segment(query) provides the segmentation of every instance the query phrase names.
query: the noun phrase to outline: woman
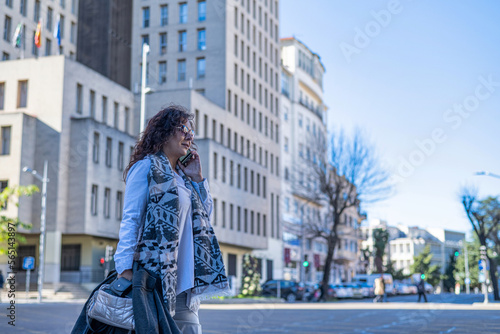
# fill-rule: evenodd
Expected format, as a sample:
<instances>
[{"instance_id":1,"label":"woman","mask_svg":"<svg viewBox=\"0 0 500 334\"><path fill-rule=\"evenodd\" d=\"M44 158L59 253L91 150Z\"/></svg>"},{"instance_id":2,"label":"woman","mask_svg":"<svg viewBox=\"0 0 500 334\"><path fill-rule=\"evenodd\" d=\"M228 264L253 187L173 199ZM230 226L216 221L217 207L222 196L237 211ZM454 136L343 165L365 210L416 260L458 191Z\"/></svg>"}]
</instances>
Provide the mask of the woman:
<instances>
[{"instance_id":1,"label":"woman","mask_svg":"<svg viewBox=\"0 0 500 334\"><path fill-rule=\"evenodd\" d=\"M210 223L210 216L212 209L212 201L207 180L203 178L200 160L197 150L192 150L192 156L185 166L179 162L179 158L185 155L193 145L194 134L192 120L194 116L181 106L170 106L157 113L150 121L136 146L130 162L124 173L126 177L126 187L124 208L115 260L118 276L132 281L134 262L137 267L154 273L161 282L160 292L167 309L183 333L201 333L198 315L199 301L212 296L228 294L228 283L218 243Z\"/></svg>"}]
</instances>

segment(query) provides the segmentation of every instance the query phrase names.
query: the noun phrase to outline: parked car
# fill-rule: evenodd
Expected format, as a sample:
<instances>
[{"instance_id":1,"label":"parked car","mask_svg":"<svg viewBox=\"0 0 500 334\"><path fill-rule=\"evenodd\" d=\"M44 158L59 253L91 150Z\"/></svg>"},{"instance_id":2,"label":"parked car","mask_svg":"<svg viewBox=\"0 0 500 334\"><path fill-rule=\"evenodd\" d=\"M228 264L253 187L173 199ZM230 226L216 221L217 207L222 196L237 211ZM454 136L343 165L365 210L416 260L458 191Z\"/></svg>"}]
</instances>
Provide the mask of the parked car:
<instances>
[{"instance_id":1,"label":"parked car","mask_svg":"<svg viewBox=\"0 0 500 334\"><path fill-rule=\"evenodd\" d=\"M289 302L293 302L297 300L302 300L304 295L304 287L299 285L297 282L288 280L267 280L262 286L262 296L267 296L276 297L277 293L278 281L280 285L280 293L282 298Z\"/></svg>"},{"instance_id":2,"label":"parked car","mask_svg":"<svg viewBox=\"0 0 500 334\"><path fill-rule=\"evenodd\" d=\"M353 298L354 294L353 292L353 288L342 283L338 284L332 284L330 285L331 291L329 288L329 293L331 293L331 297L342 299L347 298Z\"/></svg>"},{"instance_id":3,"label":"parked car","mask_svg":"<svg viewBox=\"0 0 500 334\"><path fill-rule=\"evenodd\" d=\"M374 289L373 285L371 285L365 282L359 282L358 285L361 286L361 289L363 297L367 298L371 298L375 296L374 293Z\"/></svg>"},{"instance_id":4,"label":"parked car","mask_svg":"<svg viewBox=\"0 0 500 334\"><path fill-rule=\"evenodd\" d=\"M426 282L425 282L424 286L425 288L425 292L428 294L432 294L434 291L434 287L430 284Z\"/></svg>"},{"instance_id":5,"label":"parked car","mask_svg":"<svg viewBox=\"0 0 500 334\"><path fill-rule=\"evenodd\" d=\"M363 294L363 289L361 286L361 285L354 283L344 283L344 287L345 286L352 289L352 298L358 298L360 299L364 297Z\"/></svg>"},{"instance_id":6,"label":"parked car","mask_svg":"<svg viewBox=\"0 0 500 334\"><path fill-rule=\"evenodd\" d=\"M407 295L411 293L411 289L409 284L403 283L395 283L395 288L397 292L398 295Z\"/></svg>"}]
</instances>

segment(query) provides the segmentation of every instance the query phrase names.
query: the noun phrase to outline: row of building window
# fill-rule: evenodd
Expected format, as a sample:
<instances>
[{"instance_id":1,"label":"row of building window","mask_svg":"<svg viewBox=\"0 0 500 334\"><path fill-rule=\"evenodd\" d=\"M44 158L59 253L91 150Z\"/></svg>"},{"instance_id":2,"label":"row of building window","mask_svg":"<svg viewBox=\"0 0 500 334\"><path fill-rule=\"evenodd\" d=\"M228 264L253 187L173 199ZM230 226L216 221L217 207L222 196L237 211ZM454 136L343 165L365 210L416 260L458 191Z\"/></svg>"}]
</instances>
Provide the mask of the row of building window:
<instances>
[{"instance_id":1,"label":"row of building window","mask_svg":"<svg viewBox=\"0 0 500 334\"><path fill-rule=\"evenodd\" d=\"M130 108L125 106L123 110L124 116L124 127L120 129L120 104L114 100L113 107L113 121L112 123L114 127L127 133L130 133L131 117ZM88 99L88 116L98 121L97 114L98 103L96 91L90 89ZM80 115L84 113L83 107L84 93L83 85L77 82L76 91L76 113ZM100 121L105 124L108 124L109 117L108 112L108 97L102 94L100 101L101 116Z\"/></svg>"},{"instance_id":2,"label":"row of building window","mask_svg":"<svg viewBox=\"0 0 500 334\"><path fill-rule=\"evenodd\" d=\"M405 244L399 244L399 253L405 253L405 249L406 249L406 253L409 254L411 253L411 247L409 243L407 243ZM394 254L398 253L398 245L396 244L392 244L391 247L391 253ZM404 246L406 245L406 247Z\"/></svg>"},{"instance_id":3,"label":"row of building window","mask_svg":"<svg viewBox=\"0 0 500 334\"><path fill-rule=\"evenodd\" d=\"M159 26L165 26L169 24L169 7L166 3L159 6L159 19L155 19L156 22L159 22ZM188 5L185 1L178 4L178 23L183 24L188 22ZM206 21L207 10L206 1L204 0L200 0L197 4L197 21L202 22ZM147 28L151 27L151 11L150 7L142 7L142 28ZM155 13L155 9L153 9L153 13Z\"/></svg>"},{"instance_id":4,"label":"row of building window","mask_svg":"<svg viewBox=\"0 0 500 334\"><path fill-rule=\"evenodd\" d=\"M264 116L264 124L262 115L263 116L262 112L257 113L259 117L257 120L257 115L256 108L252 108L252 114L250 111L250 104L245 102L242 98L238 100L238 95L234 93L234 104L232 103L232 99L231 90L228 90L228 111L231 112L234 108L234 117L240 117L241 121L245 122L245 118L247 125L252 124L253 129L257 129L257 123L259 132L264 134L272 139L277 143L279 143L279 126L276 122L276 124L266 116ZM276 97L276 104L278 101ZM245 110L245 104L246 106L246 113Z\"/></svg>"},{"instance_id":5,"label":"row of building window","mask_svg":"<svg viewBox=\"0 0 500 334\"><path fill-rule=\"evenodd\" d=\"M278 72L273 70L266 62L264 65L264 73L262 70L262 58L259 58L258 72L260 79L264 79L265 82L270 84L271 88L274 88L275 92L279 92ZM246 73L246 85L245 84L245 70L242 66L238 72L238 65L236 62L234 65L234 73L233 71L234 81L235 85L240 86L243 92L246 86L246 93L250 96L250 73ZM256 99L256 80L254 77L253 82L253 98ZM255 51L253 54L253 71L256 76L256 64ZM247 60L247 65L250 69L250 62L248 57ZM247 48L247 54L250 55L250 50L251 49ZM259 84L260 92L262 91L262 86L263 85ZM262 103L262 97L259 98L260 103ZM259 96L262 96L261 92Z\"/></svg>"},{"instance_id":6,"label":"row of building window","mask_svg":"<svg viewBox=\"0 0 500 334\"><path fill-rule=\"evenodd\" d=\"M276 43L278 42L278 24L274 22L271 15L266 12L262 16L262 8L263 7L259 6L258 11L258 23L260 27L264 26L265 32L269 32L270 36L275 39ZM241 33L245 35L245 15L242 9L241 14L238 11L238 7L234 6L234 25L236 29L240 29ZM251 20L247 19L246 24L247 36L249 40L250 21ZM257 20L257 15L254 0L253 11L253 19ZM250 18L250 6L248 2L247 6L248 18ZM277 9L275 12L275 18L277 21ZM253 27L254 35L255 33L255 24ZM241 7L245 8L244 3ZM271 10L273 7L271 5ZM277 2L276 5L277 8Z\"/></svg>"},{"instance_id":7,"label":"row of building window","mask_svg":"<svg viewBox=\"0 0 500 334\"><path fill-rule=\"evenodd\" d=\"M270 237L280 239L279 223L275 225L275 221L279 221L279 211L277 207L275 210L275 203L280 203L279 202L279 196L276 196L276 202L274 194L271 193L271 213L270 230L268 232L267 218L266 214L262 214L246 208L222 201L219 208L218 198L213 198L213 225L238 231L266 237L270 231L270 236Z\"/></svg>"},{"instance_id":8,"label":"row of building window","mask_svg":"<svg viewBox=\"0 0 500 334\"><path fill-rule=\"evenodd\" d=\"M94 132L93 143L92 158L94 163L99 164L100 158L101 136L99 132ZM113 139L111 137L106 137L105 152L105 166L112 168ZM116 165L119 171L124 171L124 166L125 160L124 143L118 140L118 147L117 152L118 152ZM133 147L130 147L130 156L133 151Z\"/></svg>"},{"instance_id":9,"label":"row of building window","mask_svg":"<svg viewBox=\"0 0 500 334\"><path fill-rule=\"evenodd\" d=\"M227 169L227 160L225 156L222 156L220 162L221 166L220 171L218 167L219 162L218 158L218 154L214 152L213 159L213 177L215 180L220 178L223 183L229 183L230 186L235 186L241 190L243 182L243 190L252 194L266 198L266 194L267 180L266 176L262 176L262 188L261 185L261 173L256 173L251 169L249 174L248 167L243 167L243 174L241 164L235 164L233 160L229 160L229 172Z\"/></svg>"},{"instance_id":10,"label":"row of building window","mask_svg":"<svg viewBox=\"0 0 500 334\"><path fill-rule=\"evenodd\" d=\"M111 212L112 192L110 188L105 187L104 190L102 214L103 214L104 218L111 218ZM93 184L91 190L91 201L90 206L91 214L95 216L99 216L99 189L98 185ZM116 191L115 202L115 213L114 217L119 221L122 219L123 207L123 191Z\"/></svg>"},{"instance_id":11,"label":"row of building window","mask_svg":"<svg viewBox=\"0 0 500 334\"><path fill-rule=\"evenodd\" d=\"M226 128L222 123L217 127L217 119L212 119L212 135L209 134L209 119L207 114L203 115L203 123L200 123L199 117L200 119L199 111L195 110L195 124L199 124L201 125L196 127L196 134L201 137L200 128L204 128L203 138L211 138L216 141L234 151L250 159L266 168L270 168L270 172L279 176L279 157L269 153L268 150L265 150L260 146L257 151L257 144L255 143L251 144L250 140L238 135L236 131L232 132L230 128ZM245 147L245 142L246 144L246 150Z\"/></svg>"},{"instance_id":12,"label":"row of building window","mask_svg":"<svg viewBox=\"0 0 500 334\"><path fill-rule=\"evenodd\" d=\"M188 45L187 37L188 35L186 30L182 30L177 32L178 40L178 52L184 52L188 51L187 45ZM197 50L202 51L206 50L206 28L201 28L197 30L197 42L196 46ZM168 36L166 32L162 32L158 34L159 42L159 55L164 55L167 53L168 43ZM141 36L141 45L145 44L150 45L149 34L145 34Z\"/></svg>"},{"instance_id":13,"label":"row of building window","mask_svg":"<svg viewBox=\"0 0 500 334\"><path fill-rule=\"evenodd\" d=\"M206 61L205 57L196 58L196 78L199 80L205 78L206 74ZM186 74L187 68L186 59L178 59L177 62L177 81L186 81L187 77L187 72ZM167 82L167 61L159 61L158 64L158 83L159 85L163 84ZM147 79L146 84L149 84L149 81Z\"/></svg>"},{"instance_id":14,"label":"row of building window","mask_svg":"<svg viewBox=\"0 0 500 334\"><path fill-rule=\"evenodd\" d=\"M18 81L17 90L17 98L16 107L19 108L25 108L27 107L28 87L28 80L20 80ZM4 110L5 106L6 88L6 83L4 82L0 82L0 110Z\"/></svg>"}]
</instances>

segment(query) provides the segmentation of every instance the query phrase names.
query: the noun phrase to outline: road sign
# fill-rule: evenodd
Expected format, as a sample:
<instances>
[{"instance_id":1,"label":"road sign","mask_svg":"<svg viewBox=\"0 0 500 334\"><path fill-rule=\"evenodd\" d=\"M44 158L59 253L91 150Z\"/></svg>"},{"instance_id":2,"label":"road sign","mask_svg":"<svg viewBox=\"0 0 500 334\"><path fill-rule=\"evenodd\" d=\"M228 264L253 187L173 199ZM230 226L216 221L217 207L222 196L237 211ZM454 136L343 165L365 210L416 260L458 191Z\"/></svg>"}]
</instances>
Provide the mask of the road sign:
<instances>
[{"instance_id":1,"label":"road sign","mask_svg":"<svg viewBox=\"0 0 500 334\"><path fill-rule=\"evenodd\" d=\"M471 282L470 278L466 278L465 280L465 284L470 284Z\"/></svg>"},{"instance_id":2,"label":"road sign","mask_svg":"<svg viewBox=\"0 0 500 334\"><path fill-rule=\"evenodd\" d=\"M484 283L486 280L485 274L482 272L479 273L478 281L479 279L479 283Z\"/></svg>"},{"instance_id":3,"label":"road sign","mask_svg":"<svg viewBox=\"0 0 500 334\"><path fill-rule=\"evenodd\" d=\"M28 256L29 257L24 257L23 262L23 269L28 270L33 270L34 268L34 257Z\"/></svg>"}]
</instances>

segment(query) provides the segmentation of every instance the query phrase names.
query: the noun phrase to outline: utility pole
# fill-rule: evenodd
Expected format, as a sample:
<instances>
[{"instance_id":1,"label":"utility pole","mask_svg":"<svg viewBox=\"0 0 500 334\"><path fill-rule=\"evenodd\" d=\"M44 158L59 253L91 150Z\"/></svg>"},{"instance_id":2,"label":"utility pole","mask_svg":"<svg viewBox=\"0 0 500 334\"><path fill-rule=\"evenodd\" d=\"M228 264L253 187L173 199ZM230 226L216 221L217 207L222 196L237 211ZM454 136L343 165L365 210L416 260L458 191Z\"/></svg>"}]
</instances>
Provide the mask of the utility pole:
<instances>
[{"instance_id":1,"label":"utility pole","mask_svg":"<svg viewBox=\"0 0 500 334\"><path fill-rule=\"evenodd\" d=\"M488 276L487 267L488 266L486 252L486 246L480 246L480 256L482 264L482 268L480 268L481 272L480 273L480 281L482 284L482 290L484 294L484 304L489 303L487 287Z\"/></svg>"}]
</instances>

